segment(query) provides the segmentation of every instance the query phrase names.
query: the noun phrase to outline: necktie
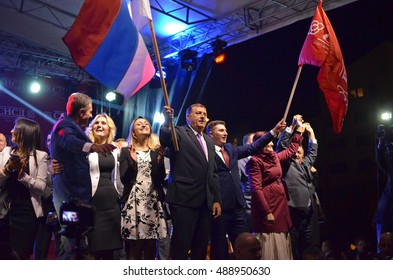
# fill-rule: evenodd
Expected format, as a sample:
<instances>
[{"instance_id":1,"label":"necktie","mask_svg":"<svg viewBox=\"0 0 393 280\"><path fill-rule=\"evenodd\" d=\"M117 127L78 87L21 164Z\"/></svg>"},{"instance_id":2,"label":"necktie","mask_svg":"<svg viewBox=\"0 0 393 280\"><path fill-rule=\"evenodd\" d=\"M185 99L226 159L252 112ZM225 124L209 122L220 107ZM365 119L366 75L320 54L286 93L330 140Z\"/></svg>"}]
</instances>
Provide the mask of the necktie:
<instances>
[{"instance_id":1,"label":"necktie","mask_svg":"<svg viewBox=\"0 0 393 280\"><path fill-rule=\"evenodd\" d=\"M200 144L205 155L206 157L207 155L207 154L204 146L202 141L202 137L201 133L197 133L197 138Z\"/></svg>"},{"instance_id":2,"label":"necktie","mask_svg":"<svg viewBox=\"0 0 393 280\"><path fill-rule=\"evenodd\" d=\"M225 163L228 168L229 168L229 157L224 148L225 147L221 147L221 148L220 150L223 157Z\"/></svg>"}]
</instances>

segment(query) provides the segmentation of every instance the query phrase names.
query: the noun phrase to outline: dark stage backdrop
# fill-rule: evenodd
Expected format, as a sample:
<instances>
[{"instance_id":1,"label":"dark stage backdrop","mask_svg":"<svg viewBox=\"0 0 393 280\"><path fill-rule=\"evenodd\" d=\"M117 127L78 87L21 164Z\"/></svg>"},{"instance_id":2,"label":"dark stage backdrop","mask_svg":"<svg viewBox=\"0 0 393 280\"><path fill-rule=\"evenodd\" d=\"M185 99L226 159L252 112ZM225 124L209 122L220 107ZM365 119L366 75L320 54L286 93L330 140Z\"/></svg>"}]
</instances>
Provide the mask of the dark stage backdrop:
<instances>
[{"instance_id":1,"label":"dark stage backdrop","mask_svg":"<svg viewBox=\"0 0 393 280\"><path fill-rule=\"evenodd\" d=\"M46 150L45 142L46 136L50 131L54 123L65 110L67 99L70 93L76 90L84 92L88 92L90 88L86 85L77 85L67 80L43 78L37 79L41 84L41 91L35 94L31 93L29 88L34 77L24 75L23 73L7 72L0 72L0 132L6 136L8 145L10 145L11 134L10 132L14 125L15 120L20 117L28 118L38 122L40 124L42 132L42 149Z\"/></svg>"}]
</instances>

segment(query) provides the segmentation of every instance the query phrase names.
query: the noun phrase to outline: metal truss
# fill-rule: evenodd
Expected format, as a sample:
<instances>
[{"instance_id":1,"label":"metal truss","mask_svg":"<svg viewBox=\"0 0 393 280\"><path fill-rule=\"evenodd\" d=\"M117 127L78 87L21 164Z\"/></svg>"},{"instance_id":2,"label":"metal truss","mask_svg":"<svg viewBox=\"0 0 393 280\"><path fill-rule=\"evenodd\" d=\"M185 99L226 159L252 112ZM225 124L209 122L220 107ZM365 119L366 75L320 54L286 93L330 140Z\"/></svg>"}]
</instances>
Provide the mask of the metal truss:
<instances>
[{"instance_id":1,"label":"metal truss","mask_svg":"<svg viewBox=\"0 0 393 280\"><path fill-rule=\"evenodd\" d=\"M78 68L70 57L61 53L50 50L46 47L31 43L0 30L0 69L26 73L26 74L36 76L53 77L66 78L80 80L85 80L91 77L84 71Z\"/></svg>"},{"instance_id":2,"label":"metal truss","mask_svg":"<svg viewBox=\"0 0 393 280\"><path fill-rule=\"evenodd\" d=\"M216 39L226 41L228 46L232 45L290 24L298 20L311 16L320 0L262 0L244 7L224 17L216 19L178 0L151 0L151 9L190 25L191 27L172 36L159 40L158 45L161 57L164 61L166 57L176 57L178 52L184 49L191 49L197 51L199 56L212 51L212 42ZM43 75L54 75L67 76L80 79L88 75L77 68L69 56L23 40L5 32L0 32L0 62L3 67L18 69L24 71L34 71ZM52 25L63 30L68 30L76 17L75 11L80 9L83 1L54 1L32 0L0 0L0 5ZM335 8L358 0L323 0L324 10ZM145 42L154 61L155 60L154 47L148 38Z\"/></svg>"},{"instance_id":3,"label":"metal truss","mask_svg":"<svg viewBox=\"0 0 393 280\"><path fill-rule=\"evenodd\" d=\"M57 1L60 6L56 6L50 3L55 1L29 0L0 0L0 6L2 6L11 9L27 16L54 26L63 30L68 30L74 21L77 15L69 10L63 8L67 1ZM84 1L80 1L80 5L73 3L72 7L78 6L78 12L83 2Z\"/></svg>"},{"instance_id":4,"label":"metal truss","mask_svg":"<svg viewBox=\"0 0 393 280\"><path fill-rule=\"evenodd\" d=\"M191 49L197 51L199 55L212 51L212 42L218 38L227 42L229 46L277 29L302 19L312 16L319 1L320 0L263 0L250 5L225 17L196 25L163 40L159 42L160 55L164 58L176 56L178 52L184 49ZM358 0L323 0L324 10L335 8ZM149 53L153 53L152 45L150 46Z\"/></svg>"},{"instance_id":5,"label":"metal truss","mask_svg":"<svg viewBox=\"0 0 393 280\"><path fill-rule=\"evenodd\" d=\"M167 5L169 1L155 0L151 0L151 9L159 12L165 15L173 18L188 25L198 24L199 23L214 20L214 18L206 14L201 12L194 8L179 1L175 0L171 0L171 5ZM163 5L163 2L166 2L166 5Z\"/></svg>"}]
</instances>

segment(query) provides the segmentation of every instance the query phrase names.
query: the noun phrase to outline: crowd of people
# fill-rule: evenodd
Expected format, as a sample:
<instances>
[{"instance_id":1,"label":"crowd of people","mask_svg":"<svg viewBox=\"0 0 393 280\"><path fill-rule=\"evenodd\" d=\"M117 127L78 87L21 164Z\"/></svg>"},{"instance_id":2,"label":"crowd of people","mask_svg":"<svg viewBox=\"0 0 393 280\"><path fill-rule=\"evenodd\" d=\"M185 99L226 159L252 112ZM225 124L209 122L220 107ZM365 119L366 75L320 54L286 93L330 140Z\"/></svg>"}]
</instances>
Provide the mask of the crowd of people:
<instances>
[{"instance_id":1,"label":"crowd of people","mask_svg":"<svg viewBox=\"0 0 393 280\"><path fill-rule=\"evenodd\" d=\"M7 147L4 135L0 133L0 259L45 259L48 254L49 242L55 237L55 259L144 259L201 260L318 259L389 259L393 257L392 232L387 225L380 234L378 252L368 252L365 239L357 239L350 251L337 251L329 239L320 244L318 220L317 172L314 165L317 157L318 145L314 130L300 115L295 115L288 127L285 120L279 120L272 130L251 132L244 136L243 146L227 143L228 134L225 121L213 119L208 123L206 106L198 103L191 105L186 112L186 126L171 126L175 113L169 106L164 106L165 121L162 125L158 136L153 133L149 120L145 117L138 117L132 122L127 139L116 138L116 126L111 117L104 113L96 115L92 120L92 98L82 93L73 93L68 98L66 110L53 127L48 137L48 155L41 147L41 129L39 123L26 118L18 118L11 132L13 147ZM308 139L307 151L303 147L303 139Z\"/></svg>"}]
</instances>

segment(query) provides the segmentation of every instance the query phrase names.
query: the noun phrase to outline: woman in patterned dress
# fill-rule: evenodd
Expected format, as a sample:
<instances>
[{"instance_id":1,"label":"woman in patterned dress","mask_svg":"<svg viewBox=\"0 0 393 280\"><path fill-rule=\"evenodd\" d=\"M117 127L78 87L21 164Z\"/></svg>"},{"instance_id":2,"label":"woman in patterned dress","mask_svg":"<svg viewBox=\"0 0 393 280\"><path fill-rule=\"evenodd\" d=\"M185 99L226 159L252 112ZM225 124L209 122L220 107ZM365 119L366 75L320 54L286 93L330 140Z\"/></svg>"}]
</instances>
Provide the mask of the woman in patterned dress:
<instances>
[{"instance_id":1,"label":"woman in patterned dress","mask_svg":"<svg viewBox=\"0 0 393 280\"><path fill-rule=\"evenodd\" d=\"M122 148L120 155L120 170L121 180L124 186L124 191L121 200L123 207L121 214L122 222L121 233L125 242L128 259L155 259L156 247L156 240L167 237L167 229L164 211L162 204L164 197L162 186L165 177L164 156L164 151L162 148L158 149L152 137L151 126L147 119L139 117L130 125L130 132L128 137L129 147Z\"/></svg>"}]
</instances>

